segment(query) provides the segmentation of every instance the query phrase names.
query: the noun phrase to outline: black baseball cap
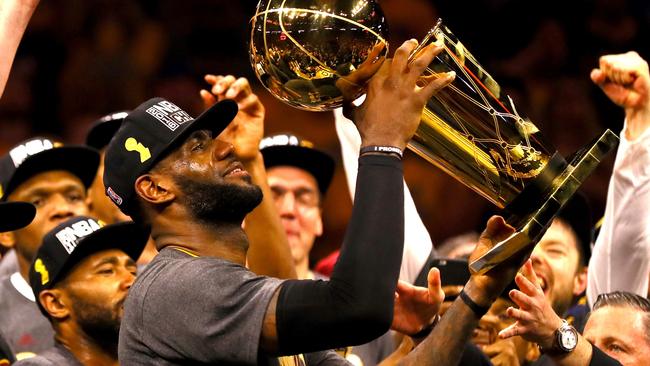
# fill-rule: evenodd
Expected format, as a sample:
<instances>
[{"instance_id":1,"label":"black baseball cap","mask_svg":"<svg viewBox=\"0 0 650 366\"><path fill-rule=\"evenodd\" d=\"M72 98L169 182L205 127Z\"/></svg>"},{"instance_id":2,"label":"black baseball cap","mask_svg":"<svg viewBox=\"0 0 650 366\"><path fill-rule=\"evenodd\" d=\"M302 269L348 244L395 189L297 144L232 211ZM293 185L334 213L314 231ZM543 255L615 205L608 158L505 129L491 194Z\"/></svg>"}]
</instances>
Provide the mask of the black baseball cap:
<instances>
[{"instance_id":1,"label":"black baseball cap","mask_svg":"<svg viewBox=\"0 0 650 366\"><path fill-rule=\"evenodd\" d=\"M584 265L588 264L591 253L591 246L593 241L592 220L591 208L585 195L580 192L576 192L569 200L558 213L557 218L561 220L570 226L577 236L579 249L582 255L582 261Z\"/></svg>"},{"instance_id":2,"label":"black baseball cap","mask_svg":"<svg viewBox=\"0 0 650 366\"><path fill-rule=\"evenodd\" d=\"M90 146L98 150L100 150L107 146L110 141L121 125L124 118L128 115L129 111L120 111L102 117L94 122L93 123L86 137L86 145Z\"/></svg>"},{"instance_id":3,"label":"black baseball cap","mask_svg":"<svg viewBox=\"0 0 650 366\"><path fill-rule=\"evenodd\" d=\"M118 249L122 251L135 261L139 258L147 242L150 230L131 221L107 225L100 221L86 216L79 216L68 220L59 225L46 234L29 269L29 281L36 298L36 302L43 313L47 315L38 300L39 293L44 290L53 288L78 263L90 255L107 249Z\"/></svg>"},{"instance_id":4,"label":"black baseball cap","mask_svg":"<svg viewBox=\"0 0 650 366\"><path fill-rule=\"evenodd\" d=\"M222 100L212 106L195 119L179 107L163 98L153 98L143 103L125 117L120 128L116 133L106 149L105 158L104 182L107 196L119 207L121 211L128 215L131 209L130 205L135 193L134 185L137 178L148 171L177 145L182 142L191 132L201 129L208 129L212 131L214 136L219 135L237 114L238 110L237 104L232 100Z\"/></svg>"},{"instance_id":5,"label":"black baseball cap","mask_svg":"<svg viewBox=\"0 0 650 366\"><path fill-rule=\"evenodd\" d=\"M8 196L22 183L37 174L44 172L56 170L65 170L76 176L81 180L85 187L89 187L92 183L96 174L99 163L99 154L93 147L64 145L60 142L41 137L36 137L16 145L6 154L0 158L0 201L6 201Z\"/></svg>"},{"instance_id":6,"label":"black baseball cap","mask_svg":"<svg viewBox=\"0 0 650 366\"><path fill-rule=\"evenodd\" d=\"M24 227L30 224L35 216L36 210L32 204L25 202L20 202L17 201L13 202L0 202L0 232L4 232L13 231Z\"/></svg>"},{"instance_id":7,"label":"black baseball cap","mask_svg":"<svg viewBox=\"0 0 650 366\"><path fill-rule=\"evenodd\" d=\"M266 169L277 166L293 166L304 170L310 173L316 180L321 194L325 194L331 182L333 176L335 165L334 159L325 152L315 149L313 144L309 141L292 134L279 134L266 137L260 142L260 150L263 156Z\"/></svg>"}]
</instances>

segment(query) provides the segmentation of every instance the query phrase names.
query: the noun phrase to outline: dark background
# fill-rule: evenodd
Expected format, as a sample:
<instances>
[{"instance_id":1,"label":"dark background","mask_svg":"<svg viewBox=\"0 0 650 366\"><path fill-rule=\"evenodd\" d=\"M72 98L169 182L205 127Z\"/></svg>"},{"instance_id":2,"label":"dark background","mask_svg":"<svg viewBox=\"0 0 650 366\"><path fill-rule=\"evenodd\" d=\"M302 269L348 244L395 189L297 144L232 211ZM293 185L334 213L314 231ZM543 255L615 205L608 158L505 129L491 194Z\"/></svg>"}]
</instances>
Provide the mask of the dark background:
<instances>
[{"instance_id":1,"label":"dark background","mask_svg":"<svg viewBox=\"0 0 650 366\"><path fill-rule=\"evenodd\" d=\"M212 0L43 0L37 9L22 43L0 106L0 152L35 134L57 136L68 142L81 143L92 120L106 113L132 108L152 96L164 96L197 115L201 107L198 90L205 86L201 77L206 73L248 76L267 108L267 133L291 131L309 139L335 156L340 166L324 205L325 233L313 251L316 260L340 244L352 206L348 197L331 113L309 113L293 109L275 100L255 79L248 58L249 20L254 13L256 1ZM472 1L380 0L390 27L392 48L409 38L422 38L439 16L515 100L519 111L529 116L566 157L608 127L619 133L623 120L623 112L607 100L589 80L589 71L597 65L599 55L637 50L644 58L649 56L648 29L650 22L650 2L643 0L594 0L548 1L480 0ZM485 200L419 158L408 152L405 161L405 174L419 211L436 243L469 230L480 230L491 207ZM602 216L613 153L581 189L590 198L595 218Z\"/></svg>"}]
</instances>

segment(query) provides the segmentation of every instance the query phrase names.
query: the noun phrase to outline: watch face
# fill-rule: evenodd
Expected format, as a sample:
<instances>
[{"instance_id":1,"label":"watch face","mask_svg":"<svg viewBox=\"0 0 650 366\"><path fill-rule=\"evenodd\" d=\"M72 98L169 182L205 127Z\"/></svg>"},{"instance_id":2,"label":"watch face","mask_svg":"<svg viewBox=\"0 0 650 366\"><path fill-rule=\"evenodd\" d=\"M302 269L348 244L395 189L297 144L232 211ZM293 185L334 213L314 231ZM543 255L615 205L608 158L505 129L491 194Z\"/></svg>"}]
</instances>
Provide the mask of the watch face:
<instances>
[{"instance_id":1,"label":"watch face","mask_svg":"<svg viewBox=\"0 0 650 366\"><path fill-rule=\"evenodd\" d=\"M568 329L563 331L562 330L560 337L560 343L562 347L566 350L571 350L575 348L577 344L578 339L577 334L572 330L574 329Z\"/></svg>"}]
</instances>

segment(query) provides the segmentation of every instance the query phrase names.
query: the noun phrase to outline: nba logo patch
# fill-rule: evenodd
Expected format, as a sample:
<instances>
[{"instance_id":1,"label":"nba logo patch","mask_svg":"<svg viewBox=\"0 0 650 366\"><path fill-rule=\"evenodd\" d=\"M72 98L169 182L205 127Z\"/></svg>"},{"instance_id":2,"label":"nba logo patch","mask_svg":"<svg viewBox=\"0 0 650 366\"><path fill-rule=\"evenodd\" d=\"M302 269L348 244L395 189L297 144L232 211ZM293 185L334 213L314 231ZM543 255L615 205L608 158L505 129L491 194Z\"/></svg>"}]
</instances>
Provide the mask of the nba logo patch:
<instances>
[{"instance_id":1,"label":"nba logo patch","mask_svg":"<svg viewBox=\"0 0 650 366\"><path fill-rule=\"evenodd\" d=\"M108 187L107 190L107 194L111 200L119 206L123 203L123 199L110 187Z\"/></svg>"},{"instance_id":2,"label":"nba logo patch","mask_svg":"<svg viewBox=\"0 0 650 366\"><path fill-rule=\"evenodd\" d=\"M162 123L173 132L181 125L194 119L179 107L172 103L167 101L161 101L148 108L146 112Z\"/></svg>"}]
</instances>

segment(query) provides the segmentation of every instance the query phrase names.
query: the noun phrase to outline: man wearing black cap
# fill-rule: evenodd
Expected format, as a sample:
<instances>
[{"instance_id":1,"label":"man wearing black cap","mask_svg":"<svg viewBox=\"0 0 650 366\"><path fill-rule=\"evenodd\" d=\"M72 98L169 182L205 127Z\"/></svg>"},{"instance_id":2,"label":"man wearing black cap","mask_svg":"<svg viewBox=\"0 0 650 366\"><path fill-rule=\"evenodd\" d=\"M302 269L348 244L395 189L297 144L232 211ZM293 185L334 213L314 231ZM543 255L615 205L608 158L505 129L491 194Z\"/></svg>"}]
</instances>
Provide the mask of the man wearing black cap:
<instances>
[{"instance_id":1,"label":"man wearing black cap","mask_svg":"<svg viewBox=\"0 0 650 366\"><path fill-rule=\"evenodd\" d=\"M581 194L575 194L566 204L541 239L531 254L532 264L543 291L557 314L563 314L571 324L581 331L584 326L588 309L584 295L587 284L588 263L591 252L590 248L592 241L591 231L592 227L591 213L589 205L585 196Z\"/></svg>"},{"instance_id":2,"label":"man wearing black cap","mask_svg":"<svg viewBox=\"0 0 650 366\"><path fill-rule=\"evenodd\" d=\"M411 40L398 49L394 61L386 61L370 83L367 100L356 113L356 120L364 138L364 152L360 158L359 189L350 227L339 262L330 281L280 280L255 275L244 267L248 242L241 228L242 219L261 201L260 189L251 183L249 174L235 156L233 146L224 140L232 130L251 127L239 115L226 130L226 135L220 134L237 114L236 103L223 99L195 120L171 102L160 99L149 100L129 114L107 149L104 179L109 197L134 219L152 225L152 235L160 252L134 284L125 305L125 317L120 333L119 356L123 364L176 364L199 363L240 364L278 364L277 355L293 355L364 342L383 334L389 327L403 244L402 170L399 153L416 129L424 103L437 90L452 80L452 75L444 75L420 89L415 81L440 48L427 47L407 66L408 55L416 45ZM331 365L345 362L328 351L291 357L292 364L329 360ZM238 100L241 114L248 114L248 102L259 103L255 95L246 90ZM396 147L387 154L378 146ZM237 91L224 91L224 96L237 95Z\"/></svg>"},{"instance_id":3,"label":"man wearing black cap","mask_svg":"<svg viewBox=\"0 0 650 366\"><path fill-rule=\"evenodd\" d=\"M100 152L100 162L95 179L89 189L88 194L91 204L91 214L96 217L109 224L124 221L131 220L128 216L122 213L119 209L106 195L103 183L103 178L104 166L103 162L106 147L115 133L119 128L123 119L129 113L126 111L121 111L104 116L94 122L86 137L86 144Z\"/></svg>"},{"instance_id":4,"label":"man wearing black cap","mask_svg":"<svg viewBox=\"0 0 650 366\"><path fill-rule=\"evenodd\" d=\"M0 232L4 232L16 230L26 226L32 221L36 213L36 210L34 206L25 202L2 202L0 205ZM5 365L10 364L15 361L13 352L7 343L2 333L0 331L0 365Z\"/></svg>"},{"instance_id":5,"label":"man wearing black cap","mask_svg":"<svg viewBox=\"0 0 650 366\"><path fill-rule=\"evenodd\" d=\"M313 143L290 134L280 134L267 137L261 141L260 146L267 172L269 185L288 240L296 270L299 279L326 279L327 277L311 271L309 267L309 254L317 237L323 233L323 224L321 214L321 203L334 174L334 160L327 154L313 147ZM346 358L366 366L376 365L391 354L395 348L391 333L387 333L381 337L369 343L346 350Z\"/></svg>"},{"instance_id":6,"label":"man wearing black cap","mask_svg":"<svg viewBox=\"0 0 650 366\"><path fill-rule=\"evenodd\" d=\"M93 124L86 137L86 145L97 149L100 153L100 162L95 179L89 189L88 194L90 201L90 212L94 216L109 224L126 221L131 221L131 218L120 211L119 208L106 196L103 180L105 149L115 133L128 113L127 111L120 111L102 117ZM150 241L145 248L141 257L137 260L138 265L146 265L157 253L154 242Z\"/></svg>"},{"instance_id":7,"label":"man wearing black cap","mask_svg":"<svg viewBox=\"0 0 650 366\"><path fill-rule=\"evenodd\" d=\"M321 203L332 179L334 171L334 160L327 154L314 148L311 142L290 134L281 134L264 138L260 144L260 150L264 158L264 164L267 170L268 182L288 240L296 270L299 279L307 279L324 278L324 276L316 274L309 269L309 254L317 237L323 233L323 226L321 214Z\"/></svg>"},{"instance_id":8,"label":"man wearing black cap","mask_svg":"<svg viewBox=\"0 0 650 366\"><path fill-rule=\"evenodd\" d=\"M147 242L149 232L131 221L104 226L102 222L86 216L79 216L66 221L49 232L44 238L29 271L30 282L40 310L49 320L55 332L55 346L33 357L19 361L16 365L117 365L117 345L124 301L135 278L136 267L135 263Z\"/></svg>"},{"instance_id":9,"label":"man wearing black cap","mask_svg":"<svg viewBox=\"0 0 650 366\"><path fill-rule=\"evenodd\" d=\"M29 267L42 241L44 234L63 221L73 216L87 214L88 210L86 191L93 179L98 165L99 155L94 149L78 146L64 146L60 143L44 138L33 138L12 148L0 161L0 200L4 202L22 201L32 203L36 208L36 214L32 223L24 228L0 234L0 244L14 249L8 253L15 253L14 259L9 255L4 258L0 264L4 267L14 268L12 273L0 280L0 330L16 355L20 357L52 347L52 329L46 319L38 312L34 302L33 294L27 281Z\"/></svg>"}]
</instances>

